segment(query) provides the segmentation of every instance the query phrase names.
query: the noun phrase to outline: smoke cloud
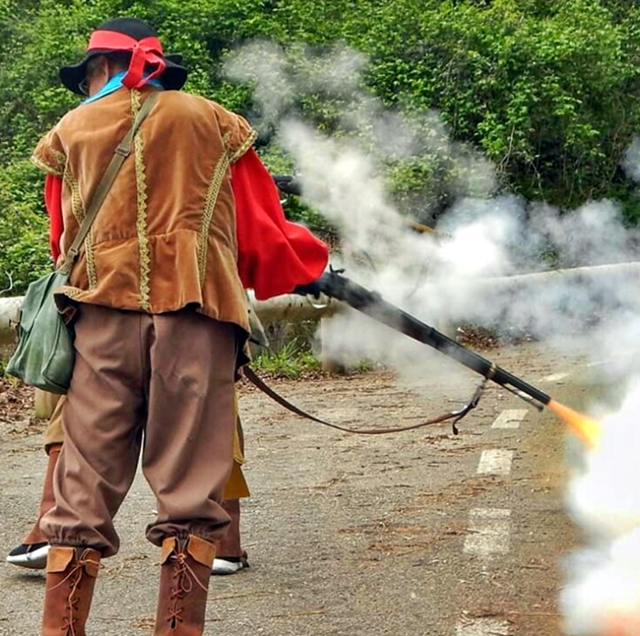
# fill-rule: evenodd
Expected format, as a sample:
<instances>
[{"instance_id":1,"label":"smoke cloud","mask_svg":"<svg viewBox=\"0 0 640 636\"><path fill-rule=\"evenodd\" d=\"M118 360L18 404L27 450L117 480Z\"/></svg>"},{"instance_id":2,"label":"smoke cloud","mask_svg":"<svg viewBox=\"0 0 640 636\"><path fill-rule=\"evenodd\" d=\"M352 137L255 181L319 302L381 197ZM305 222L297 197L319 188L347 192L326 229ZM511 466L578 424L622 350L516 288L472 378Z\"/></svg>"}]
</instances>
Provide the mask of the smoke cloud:
<instances>
[{"instance_id":1,"label":"smoke cloud","mask_svg":"<svg viewBox=\"0 0 640 636\"><path fill-rule=\"evenodd\" d=\"M567 633L576 636L595 636L611 634L640 635L640 493L636 485L640 482L640 464L635 453L628 450L640 448L640 430L636 424L640 405L640 379L635 378L620 409L613 415L603 420L603 435L598 446L586 455L584 469L573 477L567 494L568 508L575 521L584 531L589 547L573 554L567 564L568 582L559 599Z\"/></svg>"},{"instance_id":2,"label":"smoke cloud","mask_svg":"<svg viewBox=\"0 0 640 636\"><path fill-rule=\"evenodd\" d=\"M599 325L605 335L610 324L637 332L628 319L639 315L640 295L636 294L637 275L632 271L612 283L606 276L566 280L552 274L513 284L492 280L519 274L632 261L638 233L625 229L619 207L611 201L590 202L572 213L560 214L559 210L541 203L531 203L499 190L495 167L476 151L452 140L438 113L387 108L364 88L363 75L368 63L362 55L340 44L326 54L306 48L306 55L290 58L275 44L260 42L244 47L230 58L226 70L230 78L253 84L256 104L255 124L259 130L273 130L281 147L290 155L302 182L305 201L338 228L344 246L332 263L346 268L346 276L382 293L384 297L426 321L438 324L469 322L549 338L583 333L585 324ZM365 356L405 368L408 361L424 359L425 348L399 345L378 347L377 342L388 344L389 332L364 318L350 313L332 321L323 341L345 363ZM416 219L428 219L433 212L433 179L425 179L425 194L400 210L388 193L388 175L414 161L442 170L444 184L436 194L450 203L437 223L438 235L418 234L407 228L406 212ZM322 103L322 129L303 118L305 102ZM626 167L630 174L640 176L638 143L627 154ZM605 352L592 352L596 358Z\"/></svg>"},{"instance_id":3,"label":"smoke cloud","mask_svg":"<svg viewBox=\"0 0 640 636\"><path fill-rule=\"evenodd\" d=\"M625 157L623 162L623 166L628 175L636 182L640 183L640 137L635 137L631 145L625 154Z\"/></svg>"}]
</instances>

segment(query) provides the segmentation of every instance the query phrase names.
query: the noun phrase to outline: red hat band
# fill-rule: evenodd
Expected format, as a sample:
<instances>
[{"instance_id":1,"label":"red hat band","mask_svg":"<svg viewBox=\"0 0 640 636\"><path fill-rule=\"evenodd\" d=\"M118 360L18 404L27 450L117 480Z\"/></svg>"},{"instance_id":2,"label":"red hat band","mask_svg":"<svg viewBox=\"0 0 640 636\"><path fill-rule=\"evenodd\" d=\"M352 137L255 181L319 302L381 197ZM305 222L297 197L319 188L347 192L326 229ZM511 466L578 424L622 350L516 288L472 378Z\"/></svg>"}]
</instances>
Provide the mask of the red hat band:
<instances>
[{"instance_id":1,"label":"red hat band","mask_svg":"<svg viewBox=\"0 0 640 636\"><path fill-rule=\"evenodd\" d=\"M123 84L129 89L140 88L152 79L159 76L166 69L166 62L163 55L163 50L160 40L156 37L147 37L140 40L119 32L103 30L105 31L95 31L91 36L87 51L98 50L131 51L132 55L128 70L123 80ZM147 63L157 67L149 74L144 77L144 68Z\"/></svg>"}]
</instances>

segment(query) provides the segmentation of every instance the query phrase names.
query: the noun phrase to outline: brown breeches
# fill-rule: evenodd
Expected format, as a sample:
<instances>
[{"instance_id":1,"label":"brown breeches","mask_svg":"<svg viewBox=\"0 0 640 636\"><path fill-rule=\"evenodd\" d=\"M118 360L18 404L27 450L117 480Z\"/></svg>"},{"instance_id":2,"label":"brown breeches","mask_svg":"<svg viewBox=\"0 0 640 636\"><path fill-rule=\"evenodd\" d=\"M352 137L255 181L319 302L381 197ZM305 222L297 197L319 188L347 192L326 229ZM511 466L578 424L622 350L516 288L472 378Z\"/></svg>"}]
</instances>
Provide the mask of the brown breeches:
<instances>
[{"instance_id":1,"label":"brown breeches","mask_svg":"<svg viewBox=\"0 0 640 636\"><path fill-rule=\"evenodd\" d=\"M242 470L245 459L244 452L244 435L240 417L237 412L237 403L236 405L236 426L234 430L233 451L233 458L234 462L230 476L225 488L224 495L225 500L246 498L250 496L250 491ZM64 433L62 425L62 409L64 405L65 396L50 394L46 394L50 409L47 415L50 419L44 434L44 444L46 453L49 454L52 448L57 448L64 443Z\"/></svg>"},{"instance_id":2,"label":"brown breeches","mask_svg":"<svg viewBox=\"0 0 640 636\"><path fill-rule=\"evenodd\" d=\"M62 410L64 443L54 478L56 506L40 523L51 544L92 547L107 557L116 553L120 544L112 522L133 480L142 450L142 470L157 499L158 519L147 527L147 538L158 547L166 537L194 535L212 543L223 536L230 519L220 505L233 462L233 435L235 422L234 375L237 344L235 326L185 311L171 314L151 315L82 304L75 324L77 353L72 383Z\"/></svg>"}]
</instances>

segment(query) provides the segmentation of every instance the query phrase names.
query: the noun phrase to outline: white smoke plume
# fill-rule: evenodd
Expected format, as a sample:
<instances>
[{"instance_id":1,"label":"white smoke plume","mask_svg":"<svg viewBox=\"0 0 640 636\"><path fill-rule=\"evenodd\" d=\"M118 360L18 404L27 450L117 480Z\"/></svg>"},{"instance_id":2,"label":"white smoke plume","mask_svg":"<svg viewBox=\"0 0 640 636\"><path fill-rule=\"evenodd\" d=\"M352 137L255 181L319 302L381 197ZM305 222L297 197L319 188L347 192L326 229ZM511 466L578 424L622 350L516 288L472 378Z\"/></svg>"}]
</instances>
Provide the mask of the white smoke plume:
<instances>
[{"instance_id":1,"label":"white smoke plume","mask_svg":"<svg viewBox=\"0 0 640 636\"><path fill-rule=\"evenodd\" d=\"M573 478L568 489L568 508L577 524L584 530L589 547L574 554L568 561L569 580L559 599L567 633L573 636L631 636L640 634L640 489L640 463L635 452L629 449L640 449L640 428L637 423L640 410L640 379L635 378L620 409L613 415L603 420L603 435L597 446L586 455L584 469Z\"/></svg>"},{"instance_id":2,"label":"white smoke plume","mask_svg":"<svg viewBox=\"0 0 640 636\"><path fill-rule=\"evenodd\" d=\"M640 137L635 137L631 145L625 154L623 166L628 175L636 182L640 183Z\"/></svg>"},{"instance_id":3,"label":"white smoke plume","mask_svg":"<svg viewBox=\"0 0 640 636\"><path fill-rule=\"evenodd\" d=\"M619 277L613 286L608 279L584 279L578 284L551 276L534 285L493 285L485 280L558 267L588 266L634 260L637 235L624 227L619 207L610 201L591 202L573 213L561 215L551 206L527 202L513 195L497 193L496 170L480 153L451 140L445 125L435 111L419 113L388 108L362 88L366 58L340 44L324 55L309 49L303 63L294 64L278 46L262 42L241 49L230 59L226 71L231 78L253 83L258 110L257 129L275 130L280 146L290 154L302 181L305 200L339 229L344 248L333 264L345 266L347 276L381 293L385 298L428 322L469 322L526 331L542 337L581 333L586 322L601 324L605 335L610 320L620 327L621 317L640 316L640 301L634 276ZM427 156L450 167L447 194L452 204L437 226L441 236L421 235L409 231L404 219L387 194L384 170L400 159ZM426 355L423 346L379 347L375 344L390 337L388 331L352 314L335 320L324 336L327 347L335 340L335 350L344 362L365 356L367 347L385 363L406 365L408 355L418 360ZM300 117L298 102L326 99L331 125L320 131ZM415 214L417 219L432 207L428 198L416 202ZM627 169L636 164L630 150Z\"/></svg>"}]
</instances>

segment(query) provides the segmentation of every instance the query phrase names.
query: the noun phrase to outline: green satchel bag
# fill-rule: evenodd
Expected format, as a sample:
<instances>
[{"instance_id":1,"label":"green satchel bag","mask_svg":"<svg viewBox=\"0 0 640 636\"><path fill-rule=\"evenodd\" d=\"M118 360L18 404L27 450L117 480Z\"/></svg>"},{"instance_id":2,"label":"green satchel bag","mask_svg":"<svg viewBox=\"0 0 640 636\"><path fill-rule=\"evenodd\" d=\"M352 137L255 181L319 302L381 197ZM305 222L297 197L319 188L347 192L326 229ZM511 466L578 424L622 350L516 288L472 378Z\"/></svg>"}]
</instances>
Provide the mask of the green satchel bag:
<instances>
[{"instance_id":1,"label":"green satchel bag","mask_svg":"<svg viewBox=\"0 0 640 636\"><path fill-rule=\"evenodd\" d=\"M6 368L6 373L17 377L27 384L54 393L65 393L69 386L73 369L75 353L72 332L66 325L54 302L53 291L66 283L69 275L56 271L37 280L30 284L22 304L18 329L19 339L17 347Z\"/></svg>"},{"instance_id":2,"label":"green satchel bag","mask_svg":"<svg viewBox=\"0 0 640 636\"><path fill-rule=\"evenodd\" d=\"M52 393L65 394L70 385L75 359L74 336L72 328L67 325L54 300L54 292L68 282L71 271L78 257L81 248L93 222L126 157L131 153L131 145L138 128L150 111L158 95L156 90L144 102L130 130L115 150L110 163L97 187L96 192L61 268L31 283L28 288L22 304L18 329L19 340L15 351L7 364L6 373L19 378L26 384Z\"/></svg>"}]
</instances>

